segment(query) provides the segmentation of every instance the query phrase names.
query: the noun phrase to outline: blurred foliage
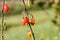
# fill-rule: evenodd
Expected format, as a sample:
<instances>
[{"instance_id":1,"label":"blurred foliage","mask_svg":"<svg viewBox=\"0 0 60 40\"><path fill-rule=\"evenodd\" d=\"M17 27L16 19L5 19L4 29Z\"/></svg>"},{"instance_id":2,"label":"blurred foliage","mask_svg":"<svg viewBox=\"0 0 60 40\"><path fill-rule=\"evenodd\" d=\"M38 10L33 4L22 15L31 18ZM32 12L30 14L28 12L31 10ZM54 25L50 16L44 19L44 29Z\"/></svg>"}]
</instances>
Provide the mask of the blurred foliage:
<instances>
[{"instance_id":1,"label":"blurred foliage","mask_svg":"<svg viewBox=\"0 0 60 40\"><path fill-rule=\"evenodd\" d=\"M52 20L52 21L56 26L57 22L56 20Z\"/></svg>"},{"instance_id":2,"label":"blurred foliage","mask_svg":"<svg viewBox=\"0 0 60 40\"><path fill-rule=\"evenodd\" d=\"M9 7L9 11L10 12L6 13L6 15L10 15L21 14L21 13L24 9L23 10L24 6L20 4L19 3L17 0L18 3L15 3L15 4L13 3L12 6L14 4L14 5L17 4L15 5L17 6L13 6ZM45 8L44 4L45 6L46 0L34 0L34 3L37 2L35 3L37 4L33 4L32 8L27 8L30 10L35 10L44 9ZM56 6L59 6L55 8L56 11L60 13L60 3ZM52 8L52 4L55 2L49 2L49 4L47 8ZM0 11L0 15L1 17L1 13ZM21 1L22 3L22 0ZM7 0L7 2L8 2L8 1Z\"/></svg>"}]
</instances>

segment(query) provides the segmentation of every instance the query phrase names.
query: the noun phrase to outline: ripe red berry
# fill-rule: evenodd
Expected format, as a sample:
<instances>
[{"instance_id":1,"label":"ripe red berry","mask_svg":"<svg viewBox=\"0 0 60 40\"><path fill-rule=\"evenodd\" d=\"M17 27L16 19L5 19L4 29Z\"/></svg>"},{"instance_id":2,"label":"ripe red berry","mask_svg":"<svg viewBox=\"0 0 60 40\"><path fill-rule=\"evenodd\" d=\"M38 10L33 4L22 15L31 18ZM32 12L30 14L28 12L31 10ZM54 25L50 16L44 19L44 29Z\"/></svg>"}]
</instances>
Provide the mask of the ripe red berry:
<instances>
[{"instance_id":1,"label":"ripe red berry","mask_svg":"<svg viewBox=\"0 0 60 40\"><path fill-rule=\"evenodd\" d=\"M28 23L28 21L29 21L27 17L25 17L25 22Z\"/></svg>"},{"instance_id":2,"label":"ripe red berry","mask_svg":"<svg viewBox=\"0 0 60 40\"><path fill-rule=\"evenodd\" d=\"M33 18L31 19L29 20L31 21L29 21L31 25L34 25L35 23L35 19Z\"/></svg>"},{"instance_id":3,"label":"ripe red berry","mask_svg":"<svg viewBox=\"0 0 60 40\"><path fill-rule=\"evenodd\" d=\"M5 4L4 7L4 11L7 12L9 11L9 8L7 4Z\"/></svg>"},{"instance_id":4,"label":"ripe red berry","mask_svg":"<svg viewBox=\"0 0 60 40\"><path fill-rule=\"evenodd\" d=\"M26 17L22 19L22 24L25 25L26 25L27 22L28 24L28 20L29 21L27 17Z\"/></svg>"}]
</instances>

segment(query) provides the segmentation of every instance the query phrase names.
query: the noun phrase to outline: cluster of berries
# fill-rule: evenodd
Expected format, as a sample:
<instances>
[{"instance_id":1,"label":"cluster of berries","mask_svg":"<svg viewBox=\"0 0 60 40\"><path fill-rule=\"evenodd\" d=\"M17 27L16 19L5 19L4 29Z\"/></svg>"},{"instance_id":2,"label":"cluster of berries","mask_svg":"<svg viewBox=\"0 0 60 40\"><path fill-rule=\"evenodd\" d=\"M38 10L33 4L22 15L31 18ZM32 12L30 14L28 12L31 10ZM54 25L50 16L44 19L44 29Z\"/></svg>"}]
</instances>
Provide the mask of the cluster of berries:
<instances>
[{"instance_id":1,"label":"cluster of berries","mask_svg":"<svg viewBox=\"0 0 60 40\"><path fill-rule=\"evenodd\" d=\"M28 19L28 17L23 17L22 21L22 25L26 25L28 22L32 25L36 24L35 23L35 18Z\"/></svg>"}]
</instances>

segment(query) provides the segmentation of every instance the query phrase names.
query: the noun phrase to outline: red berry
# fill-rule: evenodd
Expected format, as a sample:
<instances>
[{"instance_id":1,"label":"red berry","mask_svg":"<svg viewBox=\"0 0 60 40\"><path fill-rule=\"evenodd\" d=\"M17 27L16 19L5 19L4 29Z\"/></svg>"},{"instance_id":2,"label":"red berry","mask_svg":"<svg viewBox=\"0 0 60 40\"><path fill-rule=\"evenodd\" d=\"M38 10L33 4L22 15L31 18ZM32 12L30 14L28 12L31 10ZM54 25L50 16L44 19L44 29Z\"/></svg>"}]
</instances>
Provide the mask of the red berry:
<instances>
[{"instance_id":1,"label":"red berry","mask_svg":"<svg viewBox=\"0 0 60 40\"><path fill-rule=\"evenodd\" d=\"M25 17L25 22L28 23L28 21L29 21L27 17Z\"/></svg>"},{"instance_id":2,"label":"red berry","mask_svg":"<svg viewBox=\"0 0 60 40\"><path fill-rule=\"evenodd\" d=\"M5 4L4 7L4 11L7 12L8 12L9 8L7 4Z\"/></svg>"},{"instance_id":3,"label":"red berry","mask_svg":"<svg viewBox=\"0 0 60 40\"><path fill-rule=\"evenodd\" d=\"M28 24L28 18L26 17L22 19L22 24L25 25L26 25L27 22Z\"/></svg>"},{"instance_id":4,"label":"red berry","mask_svg":"<svg viewBox=\"0 0 60 40\"><path fill-rule=\"evenodd\" d=\"M29 21L31 25L34 25L35 23L35 19L33 18L31 19L29 20L31 21Z\"/></svg>"}]
</instances>

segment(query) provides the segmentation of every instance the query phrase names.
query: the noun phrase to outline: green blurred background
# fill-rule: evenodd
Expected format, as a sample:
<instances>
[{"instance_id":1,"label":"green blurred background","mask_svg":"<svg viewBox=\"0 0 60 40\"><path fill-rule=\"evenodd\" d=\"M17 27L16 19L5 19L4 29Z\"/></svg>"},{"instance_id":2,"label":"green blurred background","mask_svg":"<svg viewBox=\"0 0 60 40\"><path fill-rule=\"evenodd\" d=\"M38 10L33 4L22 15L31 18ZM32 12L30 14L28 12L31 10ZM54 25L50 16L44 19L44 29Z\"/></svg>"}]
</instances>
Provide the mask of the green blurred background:
<instances>
[{"instance_id":1,"label":"green blurred background","mask_svg":"<svg viewBox=\"0 0 60 40\"><path fill-rule=\"evenodd\" d=\"M49 1L45 0L34 0L34 3L31 8L28 8L28 12L31 14L33 14L33 16L34 16L36 20L35 24L32 28L35 34L35 36L36 40L60 40L60 1L57 2L57 0L54 4L54 1L50 1L50 0ZM24 10L24 7L22 3L22 0L14 0L16 1L12 0L7 0L7 3L9 7L9 12L7 13L5 13L6 26L3 28L5 28L4 32L4 36L5 38L3 39L8 40L31 40L33 39L29 39L27 36L27 27L30 27L26 25L27 26L22 26L22 21L21 23L22 19L22 15L24 14L22 14ZM1 11L2 7L2 1L0 1L0 40L1 40L1 29L2 19L2 15ZM55 20L55 16L57 13L58 18L56 19Z\"/></svg>"}]
</instances>

